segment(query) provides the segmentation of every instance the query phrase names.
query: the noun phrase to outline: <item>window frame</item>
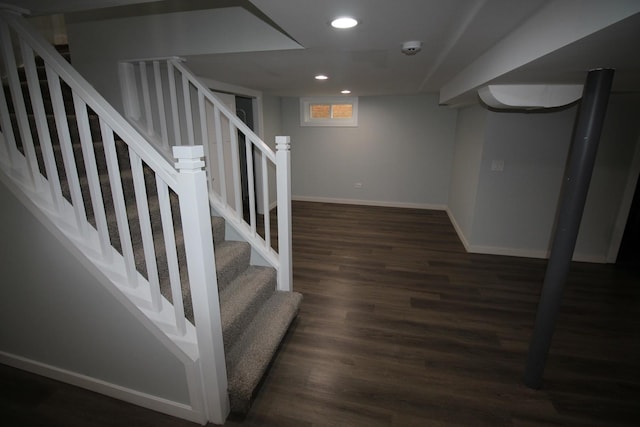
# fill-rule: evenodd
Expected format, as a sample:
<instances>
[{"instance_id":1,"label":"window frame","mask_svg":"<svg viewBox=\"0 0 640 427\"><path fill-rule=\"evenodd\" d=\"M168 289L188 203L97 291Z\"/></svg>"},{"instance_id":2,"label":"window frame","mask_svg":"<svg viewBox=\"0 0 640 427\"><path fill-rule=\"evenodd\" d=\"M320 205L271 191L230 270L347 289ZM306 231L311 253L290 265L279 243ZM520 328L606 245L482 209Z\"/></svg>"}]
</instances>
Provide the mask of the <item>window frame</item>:
<instances>
[{"instance_id":1,"label":"window frame","mask_svg":"<svg viewBox=\"0 0 640 427\"><path fill-rule=\"evenodd\" d=\"M337 96L335 97L304 97L300 98L300 126L349 127L358 127L358 97L351 97ZM320 104L337 105L350 104L352 107L352 117L348 119L340 118L331 118L315 119L311 117L311 105Z\"/></svg>"}]
</instances>

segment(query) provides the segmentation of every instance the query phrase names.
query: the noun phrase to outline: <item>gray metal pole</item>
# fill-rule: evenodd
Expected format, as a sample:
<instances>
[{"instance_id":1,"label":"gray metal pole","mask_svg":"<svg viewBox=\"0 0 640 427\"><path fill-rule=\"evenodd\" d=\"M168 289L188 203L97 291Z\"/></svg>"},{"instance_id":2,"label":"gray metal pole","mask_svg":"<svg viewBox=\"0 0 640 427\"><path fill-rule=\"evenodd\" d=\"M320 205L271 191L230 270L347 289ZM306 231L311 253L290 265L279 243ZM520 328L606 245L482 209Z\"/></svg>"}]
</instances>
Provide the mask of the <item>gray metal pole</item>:
<instances>
[{"instance_id":1,"label":"gray metal pole","mask_svg":"<svg viewBox=\"0 0 640 427\"><path fill-rule=\"evenodd\" d=\"M548 263L527 358L524 381L528 387L536 389L540 388L557 316L559 312L564 288L569 271L591 178L613 78L614 69L598 69L589 71L584 88L569 156L569 161L564 179L554 238Z\"/></svg>"}]
</instances>

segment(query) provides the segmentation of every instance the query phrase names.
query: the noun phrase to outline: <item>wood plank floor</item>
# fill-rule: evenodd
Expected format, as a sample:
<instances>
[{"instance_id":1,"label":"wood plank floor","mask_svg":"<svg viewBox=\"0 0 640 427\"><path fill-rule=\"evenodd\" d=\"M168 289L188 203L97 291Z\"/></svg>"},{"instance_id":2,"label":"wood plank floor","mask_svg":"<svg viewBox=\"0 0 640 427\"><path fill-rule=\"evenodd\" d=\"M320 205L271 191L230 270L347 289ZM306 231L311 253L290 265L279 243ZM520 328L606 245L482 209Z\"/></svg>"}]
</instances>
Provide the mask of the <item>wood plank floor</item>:
<instances>
[{"instance_id":1,"label":"wood plank floor","mask_svg":"<svg viewBox=\"0 0 640 427\"><path fill-rule=\"evenodd\" d=\"M571 426L640 426L640 274L610 265L573 264L541 391L527 389L522 382L526 353L546 264L543 260L466 254L445 212L300 202L293 202L294 287L305 295L300 314L288 333L246 419L231 418L224 426L490 426L494 427ZM2 425L127 426L191 426L195 425L0 365L0 418Z\"/></svg>"}]
</instances>

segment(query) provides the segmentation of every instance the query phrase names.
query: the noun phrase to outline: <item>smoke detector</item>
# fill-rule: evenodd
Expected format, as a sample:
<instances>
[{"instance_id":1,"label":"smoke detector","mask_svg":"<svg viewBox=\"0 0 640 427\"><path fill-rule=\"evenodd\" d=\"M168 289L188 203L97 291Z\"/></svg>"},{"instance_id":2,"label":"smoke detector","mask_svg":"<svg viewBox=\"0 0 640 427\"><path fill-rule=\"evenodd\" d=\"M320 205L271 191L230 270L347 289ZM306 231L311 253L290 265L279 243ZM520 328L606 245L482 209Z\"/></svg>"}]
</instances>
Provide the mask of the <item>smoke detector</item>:
<instances>
[{"instance_id":1,"label":"smoke detector","mask_svg":"<svg viewBox=\"0 0 640 427\"><path fill-rule=\"evenodd\" d=\"M420 51L422 46L422 42L420 41L407 41L402 44L402 52L407 55L414 55Z\"/></svg>"}]
</instances>

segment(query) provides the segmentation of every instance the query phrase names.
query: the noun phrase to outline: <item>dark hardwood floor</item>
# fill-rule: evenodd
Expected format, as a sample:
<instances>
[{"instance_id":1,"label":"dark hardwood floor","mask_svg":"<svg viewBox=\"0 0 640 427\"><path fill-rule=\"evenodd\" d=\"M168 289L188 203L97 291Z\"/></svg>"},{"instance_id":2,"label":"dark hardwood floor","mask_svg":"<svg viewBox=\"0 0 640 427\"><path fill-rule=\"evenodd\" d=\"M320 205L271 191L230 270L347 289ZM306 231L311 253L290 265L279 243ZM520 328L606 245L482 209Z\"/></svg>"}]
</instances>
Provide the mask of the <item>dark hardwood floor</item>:
<instances>
[{"instance_id":1,"label":"dark hardwood floor","mask_svg":"<svg viewBox=\"0 0 640 427\"><path fill-rule=\"evenodd\" d=\"M546 264L543 260L471 254L466 254L445 212L436 211L293 202L294 287L305 295L301 310L284 341L247 417L243 419L232 417L224 426L489 426L493 427L570 426L604 427L640 425L640 275L636 272L611 265L573 263L546 370L543 390L527 389L522 381L526 353ZM14 426L195 426L189 423L0 365L0 424Z\"/></svg>"}]
</instances>

